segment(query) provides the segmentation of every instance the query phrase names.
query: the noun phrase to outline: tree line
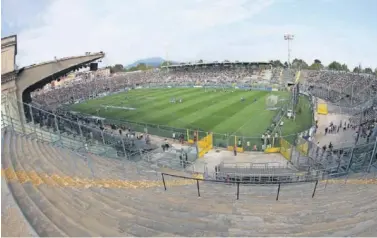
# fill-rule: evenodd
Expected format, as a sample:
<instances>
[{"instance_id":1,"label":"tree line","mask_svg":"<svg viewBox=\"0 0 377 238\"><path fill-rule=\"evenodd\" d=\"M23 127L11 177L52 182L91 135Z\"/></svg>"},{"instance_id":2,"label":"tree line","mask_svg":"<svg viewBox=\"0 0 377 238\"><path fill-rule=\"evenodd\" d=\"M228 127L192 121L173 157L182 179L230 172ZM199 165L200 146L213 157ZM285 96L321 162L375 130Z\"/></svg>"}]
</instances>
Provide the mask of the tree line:
<instances>
[{"instance_id":1,"label":"tree line","mask_svg":"<svg viewBox=\"0 0 377 238\"><path fill-rule=\"evenodd\" d=\"M321 70L325 69L330 70L347 72L351 72L351 71L346 64L335 61L331 62L330 64L326 66L322 64L322 63L319 59L315 59L309 66L304 60L295 58L291 64L291 68L298 69ZM111 73L124 72L142 71L154 68L153 66L149 66L144 63L141 63L137 65L127 69L121 64L117 64L109 67ZM352 69L352 72L357 73L375 74L377 77L377 68L373 69L369 67L363 69L360 65ZM274 67L289 67L287 62L282 63L280 60L271 60L269 63ZM164 61L159 67L167 66L174 64L169 61ZM203 60L200 60L196 63L203 63ZM223 62L229 62L228 60Z\"/></svg>"},{"instance_id":2,"label":"tree line","mask_svg":"<svg viewBox=\"0 0 377 238\"><path fill-rule=\"evenodd\" d=\"M149 66L144 63L141 63L137 65L129 68L128 69L126 68L121 64L115 64L114 66L110 66L110 73L125 72L143 71L148 70L154 68L153 66Z\"/></svg>"},{"instance_id":3,"label":"tree line","mask_svg":"<svg viewBox=\"0 0 377 238\"><path fill-rule=\"evenodd\" d=\"M319 59L315 59L311 65L307 64L304 60L295 58L291 63L291 67L295 69L302 69L317 70L321 70L325 69L330 70L347 72L351 72L347 65L346 64L335 61L331 62L330 64L326 66L322 64L322 63ZM363 68L361 66L357 66L352 69L352 72L357 73L375 74L377 77L377 68L373 69L369 67ZM271 60L270 63L275 67L288 67L288 63L284 61L284 65L280 60L275 60L275 61Z\"/></svg>"}]
</instances>

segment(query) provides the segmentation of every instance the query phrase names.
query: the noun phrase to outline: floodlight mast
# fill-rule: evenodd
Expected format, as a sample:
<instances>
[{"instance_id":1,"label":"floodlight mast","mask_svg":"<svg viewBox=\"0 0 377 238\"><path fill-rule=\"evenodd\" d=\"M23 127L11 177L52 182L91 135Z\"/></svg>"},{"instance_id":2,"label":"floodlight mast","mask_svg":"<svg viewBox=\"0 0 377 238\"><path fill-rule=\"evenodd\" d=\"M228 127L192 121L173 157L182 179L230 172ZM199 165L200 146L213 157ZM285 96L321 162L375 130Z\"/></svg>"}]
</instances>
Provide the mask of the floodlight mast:
<instances>
[{"instance_id":1,"label":"floodlight mast","mask_svg":"<svg viewBox=\"0 0 377 238\"><path fill-rule=\"evenodd\" d=\"M288 68L290 68L291 64L290 62L291 52L290 42L294 39L294 35L292 34L285 34L284 37L284 41L285 39L288 43Z\"/></svg>"}]
</instances>

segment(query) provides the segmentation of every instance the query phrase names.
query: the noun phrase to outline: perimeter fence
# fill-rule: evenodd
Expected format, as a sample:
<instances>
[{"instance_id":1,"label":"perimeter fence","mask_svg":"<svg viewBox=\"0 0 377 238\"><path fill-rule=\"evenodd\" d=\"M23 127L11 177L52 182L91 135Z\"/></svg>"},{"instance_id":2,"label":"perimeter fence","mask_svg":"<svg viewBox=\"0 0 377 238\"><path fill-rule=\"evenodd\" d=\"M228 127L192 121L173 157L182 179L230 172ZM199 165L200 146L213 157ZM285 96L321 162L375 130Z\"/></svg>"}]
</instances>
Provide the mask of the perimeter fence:
<instances>
[{"instance_id":1,"label":"perimeter fence","mask_svg":"<svg viewBox=\"0 0 377 238\"><path fill-rule=\"evenodd\" d=\"M117 128L128 128L140 133L145 133L161 137L173 139L178 139L182 136L185 141L193 141L202 139L210 133L213 133L213 146L220 148L228 148L236 145L244 151L263 151L269 147L279 147L281 139L283 139L292 143L296 140L298 134L282 135L277 133L269 135L258 135L252 136L230 133L219 133L202 130L201 128L180 128L163 125L131 121L119 119L112 119L99 116L95 116L88 114L75 112L74 114L78 116L100 120L103 125L109 126L113 125ZM308 129L302 133L308 133Z\"/></svg>"}]
</instances>

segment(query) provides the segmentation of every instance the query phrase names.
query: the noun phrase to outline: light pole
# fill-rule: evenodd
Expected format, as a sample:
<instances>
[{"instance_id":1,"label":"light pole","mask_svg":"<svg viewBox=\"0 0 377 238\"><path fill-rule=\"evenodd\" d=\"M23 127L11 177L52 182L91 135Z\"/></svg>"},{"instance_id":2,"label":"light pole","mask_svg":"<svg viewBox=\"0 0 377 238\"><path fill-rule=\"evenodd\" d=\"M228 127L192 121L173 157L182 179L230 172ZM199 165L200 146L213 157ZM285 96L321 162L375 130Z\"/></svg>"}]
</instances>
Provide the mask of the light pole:
<instances>
[{"instance_id":1,"label":"light pole","mask_svg":"<svg viewBox=\"0 0 377 238\"><path fill-rule=\"evenodd\" d=\"M288 67L289 69L291 65L290 62L290 52L291 54L290 41L292 41L294 39L294 35L292 34L285 34L284 37L284 41L285 39L288 43L288 63L287 61L288 65Z\"/></svg>"}]
</instances>

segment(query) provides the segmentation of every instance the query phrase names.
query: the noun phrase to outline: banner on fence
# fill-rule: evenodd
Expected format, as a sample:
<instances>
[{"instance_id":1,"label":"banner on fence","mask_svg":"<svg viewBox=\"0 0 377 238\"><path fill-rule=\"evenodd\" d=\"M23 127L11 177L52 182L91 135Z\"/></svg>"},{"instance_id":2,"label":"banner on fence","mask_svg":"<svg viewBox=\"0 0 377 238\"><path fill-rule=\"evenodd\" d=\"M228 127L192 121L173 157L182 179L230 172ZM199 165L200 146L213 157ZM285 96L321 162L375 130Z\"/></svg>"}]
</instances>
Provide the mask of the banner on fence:
<instances>
[{"instance_id":1,"label":"banner on fence","mask_svg":"<svg viewBox=\"0 0 377 238\"><path fill-rule=\"evenodd\" d=\"M318 103L317 108L317 112L318 114L327 115L328 113L328 109L327 104L323 103Z\"/></svg>"},{"instance_id":2,"label":"banner on fence","mask_svg":"<svg viewBox=\"0 0 377 238\"><path fill-rule=\"evenodd\" d=\"M298 71L296 74L296 78L295 83L299 83L301 72L302 71Z\"/></svg>"},{"instance_id":3,"label":"banner on fence","mask_svg":"<svg viewBox=\"0 0 377 238\"><path fill-rule=\"evenodd\" d=\"M268 148L263 151L266 153L279 153L280 151L280 147L270 147L272 148Z\"/></svg>"},{"instance_id":4,"label":"banner on fence","mask_svg":"<svg viewBox=\"0 0 377 238\"><path fill-rule=\"evenodd\" d=\"M302 155L307 156L308 154L309 146L309 142L303 138L301 137L299 137L297 145L297 149Z\"/></svg>"},{"instance_id":5,"label":"banner on fence","mask_svg":"<svg viewBox=\"0 0 377 238\"><path fill-rule=\"evenodd\" d=\"M236 151L240 153L244 152L244 151L243 147L236 147ZM230 151L234 151L234 146L229 146L226 148Z\"/></svg>"},{"instance_id":6,"label":"banner on fence","mask_svg":"<svg viewBox=\"0 0 377 238\"><path fill-rule=\"evenodd\" d=\"M291 155L292 145L286 140L282 138L280 140L280 152L283 156L285 158L290 161L291 159Z\"/></svg>"},{"instance_id":7,"label":"banner on fence","mask_svg":"<svg viewBox=\"0 0 377 238\"><path fill-rule=\"evenodd\" d=\"M198 141L199 155L198 153L199 158L203 157L205 154L213 148L213 137L212 133L211 133L206 136Z\"/></svg>"}]
</instances>

